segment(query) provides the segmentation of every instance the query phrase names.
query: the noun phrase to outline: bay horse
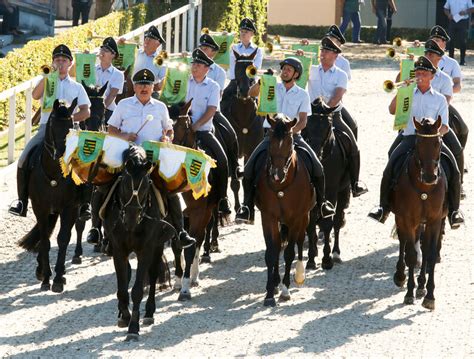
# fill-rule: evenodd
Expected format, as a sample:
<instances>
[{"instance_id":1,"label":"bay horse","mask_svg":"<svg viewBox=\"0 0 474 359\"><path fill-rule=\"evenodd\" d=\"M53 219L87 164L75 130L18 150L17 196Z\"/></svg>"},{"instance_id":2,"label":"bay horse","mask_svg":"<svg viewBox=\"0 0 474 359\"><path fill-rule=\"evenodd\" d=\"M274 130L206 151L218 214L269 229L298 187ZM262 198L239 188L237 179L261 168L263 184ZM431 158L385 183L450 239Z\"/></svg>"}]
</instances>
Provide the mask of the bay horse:
<instances>
[{"instance_id":1,"label":"bay horse","mask_svg":"<svg viewBox=\"0 0 474 359\"><path fill-rule=\"evenodd\" d=\"M316 265L314 259L318 252L317 245L316 224L318 224L324 236L324 243L322 265L322 269L332 269L334 261L341 262L340 257L339 239L340 229L345 225L345 211L348 207L350 199L350 183L349 170L347 156L347 145L350 145L350 140L345 134L334 130L332 123L333 119L332 114L332 109L328 109L328 113L316 113L314 104L312 106L313 113L308 119L306 127L302 132L303 136L319 158L323 166L326 180L325 191L326 199L332 203L335 207L336 211L334 217L322 218L318 219L319 215L316 213L319 209L315 207L311 212L310 223L307 230L309 243L307 269L316 269ZM334 229L334 245L331 253L330 234Z\"/></svg>"},{"instance_id":2,"label":"bay horse","mask_svg":"<svg viewBox=\"0 0 474 359\"><path fill-rule=\"evenodd\" d=\"M246 73L246 68L252 64L257 53L257 49L249 55L241 55L234 51L234 55L236 60L235 69L235 81L237 86L237 90L236 94L231 94L230 98L225 100L221 101L221 106L222 112L232 125L238 137L239 151L238 159L243 157L245 163L259 143L262 141L264 133L263 128L263 118L256 115L257 106L254 98L250 97L248 94L250 88L253 83ZM238 211L240 204L239 196L240 182L234 183L231 182L231 188L234 194L234 198L235 210Z\"/></svg>"},{"instance_id":3,"label":"bay horse","mask_svg":"<svg viewBox=\"0 0 474 359\"><path fill-rule=\"evenodd\" d=\"M421 306L431 310L435 309L434 286L434 272L438 250L442 235L442 228L448 212L446 191L447 187L446 177L440 164L442 141L439 131L441 124L441 116L434 123L428 119L423 119L421 124L413 119L416 130L416 141L413 153L409 154L406 164L391 194L390 203L392 211L395 215L395 220L399 242L399 256L394 277L395 284L400 287L406 282L405 263L408 267L408 277L407 292L404 299L404 304L415 304L414 290L415 286L414 271L417 260L415 245L417 240L421 240L422 262L416 293L417 298L425 297ZM425 277L427 271L428 279L427 284Z\"/></svg>"},{"instance_id":4,"label":"bay horse","mask_svg":"<svg viewBox=\"0 0 474 359\"><path fill-rule=\"evenodd\" d=\"M36 278L41 281L41 291L51 290L55 292L62 292L66 281L64 276L65 268L66 251L70 240L72 228L78 217L80 202L78 194L78 188L74 183L70 176L63 177L60 164L60 159L64 152L66 135L73 126L72 114L77 104L77 97L69 107L57 100L54 103L52 112L46 125L46 132L44 141L42 146L38 146L31 155L30 162L32 166L28 185L30 198L37 223L19 242L19 246L29 251L38 253L37 257ZM59 217L60 219L60 230L57 238L58 252L55 268L55 276L51 287L49 280L52 274L49 260L50 238Z\"/></svg>"},{"instance_id":5,"label":"bay horse","mask_svg":"<svg viewBox=\"0 0 474 359\"><path fill-rule=\"evenodd\" d=\"M117 291L119 318L117 323L119 327L128 327L128 332L126 340L137 340L139 336L140 305L143 297L145 276L148 275L149 281L149 291L142 325L150 325L154 323L153 315L156 309L155 299L156 283L161 267L161 261L165 242L177 233L170 224L162 220L157 200L153 191L150 176L151 162L147 161L145 151L140 146L132 145L123 154L124 167L110 201L107 204L104 217L104 226L109 236L113 249L113 258L117 281ZM129 300L128 287L131 274L131 270L128 259L131 252L135 253L138 261L135 282L132 289L132 314L129 310Z\"/></svg>"},{"instance_id":6,"label":"bay horse","mask_svg":"<svg viewBox=\"0 0 474 359\"><path fill-rule=\"evenodd\" d=\"M269 133L269 148L265 164L258 173L256 197L256 204L261 213L263 231L266 245L265 260L267 267L267 276L266 295L263 306L276 306L274 295L280 282L279 267L279 257L282 246L282 232L284 232L288 242L284 252L285 266L285 272L280 300L285 301L290 299L289 287L291 266L295 256L295 243L298 249L298 260L296 265L295 282L301 286L305 279L303 260L303 244L309 220L309 213L316 203L316 195L308 171L303 163L298 157L294 148L291 130L297 122L297 118L290 121L285 115L279 114L273 118L267 115L267 119L271 126Z\"/></svg>"}]
</instances>

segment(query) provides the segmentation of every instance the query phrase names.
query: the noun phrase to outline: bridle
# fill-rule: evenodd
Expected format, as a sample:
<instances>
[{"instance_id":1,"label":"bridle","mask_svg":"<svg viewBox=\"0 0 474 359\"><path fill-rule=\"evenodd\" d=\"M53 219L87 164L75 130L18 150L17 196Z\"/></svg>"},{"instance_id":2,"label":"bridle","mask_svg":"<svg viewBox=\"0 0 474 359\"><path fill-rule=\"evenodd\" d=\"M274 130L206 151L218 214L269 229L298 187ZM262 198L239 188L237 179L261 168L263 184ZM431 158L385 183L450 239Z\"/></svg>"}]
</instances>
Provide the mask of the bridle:
<instances>
[{"instance_id":1,"label":"bridle","mask_svg":"<svg viewBox=\"0 0 474 359\"><path fill-rule=\"evenodd\" d=\"M324 156L324 149L328 143L331 139L333 134L333 131L331 131L332 125L332 114L326 114L328 115L320 114L316 114L319 116L324 117L328 117L329 122L329 128L324 139L321 143L321 144L320 148L318 152L318 156L321 160Z\"/></svg>"},{"instance_id":2,"label":"bridle","mask_svg":"<svg viewBox=\"0 0 474 359\"><path fill-rule=\"evenodd\" d=\"M276 155L272 156L269 151L267 161L267 166L268 176L273 179L277 173L275 172L278 168L274 166L273 161L273 157L280 158L286 158L285 164L282 169L283 175L284 173L283 179L281 179L280 183L284 183L286 181L290 166L291 166L291 160L292 162L294 152L293 147L293 139L290 135L291 139L291 146L290 148L292 149L287 157L283 155Z\"/></svg>"},{"instance_id":3,"label":"bridle","mask_svg":"<svg viewBox=\"0 0 474 359\"><path fill-rule=\"evenodd\" d=\"M189 142L189 138L192 134L191 125L191 121L189 115L185 114L187 115L180 115L178 116L178 120L186 119L185 120L185 125L180 124L183 121L178 121L177 120L176 125L185 129L185 133L181 140L179 140L181 141L174 143L178 145L187 147L191 141L190 140ZM196 146L196 141L192 141L193 142L192 146Z\"/></svg>"},{"instance_id":4,"label":"bridle","mask_svg":"<svg viewBox=\"0 0 474 359\"><path fill-rule=\"evenodd\" d=\"M43 141L44 147L50 156L54 161L58 160L62 154L63 153L59 154L57 149L52 127L52 119L51 117L48 121L47 126L46 124L49 137L52 142L53 143L48 143L48 137L45 136L44 143ZM72 117L70 116L68 118L72 123Z\"/></svg>"},{"instance_id":5,"label":"bridle","mask_svg":"<svg viewBox=\"0 0 474 359\"><path fill-rule=\"evenodd\" d=\"M419 170L419 182L424 183L423 179L424 173L421 159L419 157L418 152L415 148L414 154L414 158L416 166ZM436 185L440 177L440 156L436 159L432 160L437 170L437 177L435 182L429 185ZM434 138L436 137L440 139L442 138L442 135L438 132L434 134L424 134L416 133L417 138L418 137L425 138Z\"/></svg>"},{"instance_id":6,"label":"bridle","mask_svg":"<svg viewBox=\"0 0 474 359\"><path fill-rule=\"evenodd\" d=\"M154 219L146 214L146 209L150 206L151 202L151 198L149 194L145 196L143 202L140 202L139 194L144 181L148 180L148 181L151 186L151 180L146 176L141 178L137 188L135 190L135 184L132 176L125 169L124 173L130 177L132 194L128 200L124 205L120 196L119 195L120 214L119 216L122 223L126 222L125 221L125 210L128 208L134 209L139 211L138 219L136 224L140 224L143 218ZM136 198L137 205L132 205L132 201ZM121 182L123 179L123 175L118 178Z\"/></svg>"},{"instance_id":7,"label":"bridle","mask_svg":"<svg viewBox=\"0 0 474 359\"><path fill-rule=\"evenodd\" d=\"M239 98L246 100L250 98L250 96L245 97L241 97L241 90L239 85L240 83L240 81L236 76L235 80L237 84L237 90L236 97ZM253 64L253 59L249 59L249 58L244 57L236 60L236 64L239 63L248 63L249 65ZM246 76L245 71L243 75L245 78ZM250 78L249 80L249 88L250 86Z\"/></svg>"}]
</instances>

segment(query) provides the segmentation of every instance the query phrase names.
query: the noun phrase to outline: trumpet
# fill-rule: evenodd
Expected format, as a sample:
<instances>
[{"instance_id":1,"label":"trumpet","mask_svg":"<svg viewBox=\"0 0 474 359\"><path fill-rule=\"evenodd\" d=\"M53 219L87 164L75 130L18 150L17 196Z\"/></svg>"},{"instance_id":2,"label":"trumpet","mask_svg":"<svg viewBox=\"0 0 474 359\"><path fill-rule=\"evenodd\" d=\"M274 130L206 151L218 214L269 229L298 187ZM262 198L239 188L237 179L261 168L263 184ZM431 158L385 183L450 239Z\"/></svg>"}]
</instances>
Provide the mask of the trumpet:
<instances>
[{"instance_id":1,"label":"trumpet","mask_svg":"<svg viewBox=\"0 0 474 359\"><path fill-rule=\"evenodd\" d=\"M267 70L259 70L254 64L247 66L246 71L246 76L251 79L256 77L257 75L268 74ZM275 74L275 72L273 69L273 74Z\"/></svg>"},{"instance_id":2,"label":"trumpet","mask_svg":"<svg viewBox=\"0 0 474 359\"><path fill-rule=\"evenodd\" d=\"M54 71L55 70L51 67L53 66L47 65L45 64L40 67L40 69L43 75L47 76L48 75Z\"/></svg>"},{"instance_id":3,"label":"trumpet","mask_svg":"<svg viewBox=\"0 0 474 359\"><path fill-rule=\"evenodd\" d=\"M201 33L203 34L214 35L224 35L229 34L225 31L220 32L216 31L211 31L209 28L205 27L201 29Z\"/></svg>"},{"instance_id":4,"label":"trumpet","mask_svg":"<svg viewBox=\"0 0 474 359\"><path fill-rule=\"evenodd\" d=\"M100 36L96 35L90 30L88 30L87 35L87 40L92 41L90 40L97 39L101 39L103 40L107 37L105 36Z\"/></svg>"},{"instance_id":5,"label":"trumpet","mask_svg":"<svg viewBox=\"0 0 474 359\"><path fill-rule=\"evenodd\" d=\"M394 46L401 47L403 43L403 40L399 37L397 37L393 39L392 43Z\"/></svg>"},{"instance_id":6,"label":"trumpet","mask_svg":"<svg viewBox=\"0 0 474 359\"><path fill-rule=\"evenodd\" d=\"M386 51L386 57L393 58L395 58L396 54L396 50L393 48L388 48Z\"/></svg>"},{"instance_id":7,"label":"trumpet","mask_svg":"<svg viewBox=\"0 0 474 359\"><path fill-rule=\"evenodd\" d=\"M413 83L417 83L418 81L419 80L415 78L411 78L405 81L402 81L395 83L393 81L389 80L384 81L383 86L384 91L389 93L396 89L407 86ZM407 82L408 80L408 84Z\"/></svg>"},{"instance_id":8,"label":"trumpet","mask_svg":"<svg viewBox=\"0 0 474 359\"><path fill-rule=\"evenodd\" d=\"M174 54L168 54L168 52L164 50L163 50L155 57L154 61L153 61L155 65L160 66L162 66L166 60L174 58L182 58L186 57L186 56L180 53Z\"/></svg>"}]
</instances>

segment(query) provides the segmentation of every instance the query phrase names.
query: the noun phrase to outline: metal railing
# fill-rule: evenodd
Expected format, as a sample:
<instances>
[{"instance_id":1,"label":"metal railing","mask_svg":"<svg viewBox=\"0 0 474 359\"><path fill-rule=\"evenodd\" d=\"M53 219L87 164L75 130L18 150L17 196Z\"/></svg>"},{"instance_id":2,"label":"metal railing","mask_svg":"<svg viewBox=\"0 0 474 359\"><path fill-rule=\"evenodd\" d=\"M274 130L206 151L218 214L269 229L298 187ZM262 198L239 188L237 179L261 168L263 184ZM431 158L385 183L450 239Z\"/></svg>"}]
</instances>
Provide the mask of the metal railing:
<instances>
[{"instance_id":1,"label":"metal railing","mask_svg":"<svg viewBox=\"0 0 474 359\"><path fill-rule=\"evenodd\" d=\"M190 0L189 4L156 19L128 33L120 36L128 40L139 37L142 44L145 32L151 25L155 25L165 37L166 43L165 48L168 53L187 51L192 51L198 40L200 33L197 29L201 30L202 8L202 0ZM22 121L25 125L25 146L31 138L32 122L32 91L36 84L41 80L42 76L37 76L31 79L0 93L0 102L8 100L9 106L8 117L8 165L15 161L14 155L15 149L15 137L16 113L16 95L23 93L26 97L25 110L25 119Z\"/></svg>"}]
</instances>

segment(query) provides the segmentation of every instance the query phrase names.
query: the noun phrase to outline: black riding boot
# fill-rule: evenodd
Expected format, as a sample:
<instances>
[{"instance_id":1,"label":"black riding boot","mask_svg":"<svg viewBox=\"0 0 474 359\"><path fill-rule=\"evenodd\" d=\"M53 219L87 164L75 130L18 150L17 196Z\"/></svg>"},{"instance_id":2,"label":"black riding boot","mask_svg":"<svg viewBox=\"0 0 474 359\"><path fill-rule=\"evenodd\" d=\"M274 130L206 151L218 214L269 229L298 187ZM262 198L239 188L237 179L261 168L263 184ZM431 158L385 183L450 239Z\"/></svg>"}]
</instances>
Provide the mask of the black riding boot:
<instances>
[{"instance_id":1,"label":"black riding boot","mask_svg":"<svg viewBox=\"0 0 474 359\"><path fill-rule=\"evenodd\" d=\"M29 172L27 169L19 168L17 170L17 190L19 198L15 205L10 206L9 213L17 216L26 217L27 213L28 199L28 190Z\"/></svg>"},{"instance_id":2,"label":"black riding boot","mask_svg":"<svg viewBox=\"0 0 474 359\"><path fill-rule=\"evenodd\" d=\"M335 208L330 202L325 199L325 180L324 176L315 177L315 176L312 181L316 191L316 195L317 199L316 206L319 210L318 217L319 215L323 218L333 217L335 213Z\"/></svg>"},{"instance_id":3,"label":"black riding boot","mask_svg":"<svg viewBox=\"0 0 474 359\"><path fill-rule=\"evenodd\" d=\"M80 186L79 187L79 196L81 205L80 206L78 219L84 222L92 218L91 217L90 202L92 194L92 185L88 184L84 184Z\"/></svg>"},{"instance_id":4,"label":"black riding boot","mask_svg":"<svg viewBox=\"0 0 474 359\"><path fill-rule=\"evenodd\" d=\"M243 204L236 215L235 222L237 223L241 223L254 224L255 209L254 208L254 201L255 193L256 189L253 183L253 180L248 178L244 177L242 181L244 192L244 200Z\"/></svg>"},{"instance_id":5,"label":"black riding boot","mask_svg":"<svg viewBox=\"0 0 474 359\"><path fill-rule=\"evenodd\" d=\"M168 204L169 216L171 219L172 224L175 228L178 234L179 238L175 239L178 247L184 249L189 247L195 244L196 240L190 236L184 228L184 222L183 215L180 202L178 195L169 195L168 198Z\"/></svg>"},{"instance_id":6,"label":"black riding boot","mask_svg":"<svg viewBox=\"0 0 474 359\"><path fill-rule=\"evenodd\" d=\"M387 168L383 175L380 188L380 206L376 207L369 212L368 217L373 219L383 224L387 219L390 213L390 204L389 199L391 187L391 173L387 173Z\"/></svg>"},{"instance_id":7,"label":"black riding boot","mask_svg":"<svg viewBox=\"0 0 474 359\"><path fill-rule=\"evenodd\" d=\"M358 150L357 154L352 155L350 159L349 169L350 173L351 181L352 193L353 197L358 197L368 192L367 187L363 183L359 181L360 163L360 153Z\"/></svg>"},{"instance_id":8,"label":"black riding boot","mask_svg":"<svg viewBox=\"0 0 474 359\"><path fill-rule=\"evenodd\" d=\"M91 244L98 244L101 238L101 233L99 229L101 222L99 215L99 211L105 199L106 194L101 191L96 187L96 188L93 192L91 199L91 228L87 235L87 242Z\"/></svg>"},{"instance_id":9,"label":"black riding boot","mask_svg":"<svg viewBox=\"0 0 474 359\"><path fill-rule=\"evenodd\" d=\"M455 229L459 228L461 224L464 224L464 219L462 214L459 210L461 195L461 185L459 177L460 176L454 175L451 179L448 184L448 195L449 209L448 218L451 228Z\"/></svg>"}]
</instances>

